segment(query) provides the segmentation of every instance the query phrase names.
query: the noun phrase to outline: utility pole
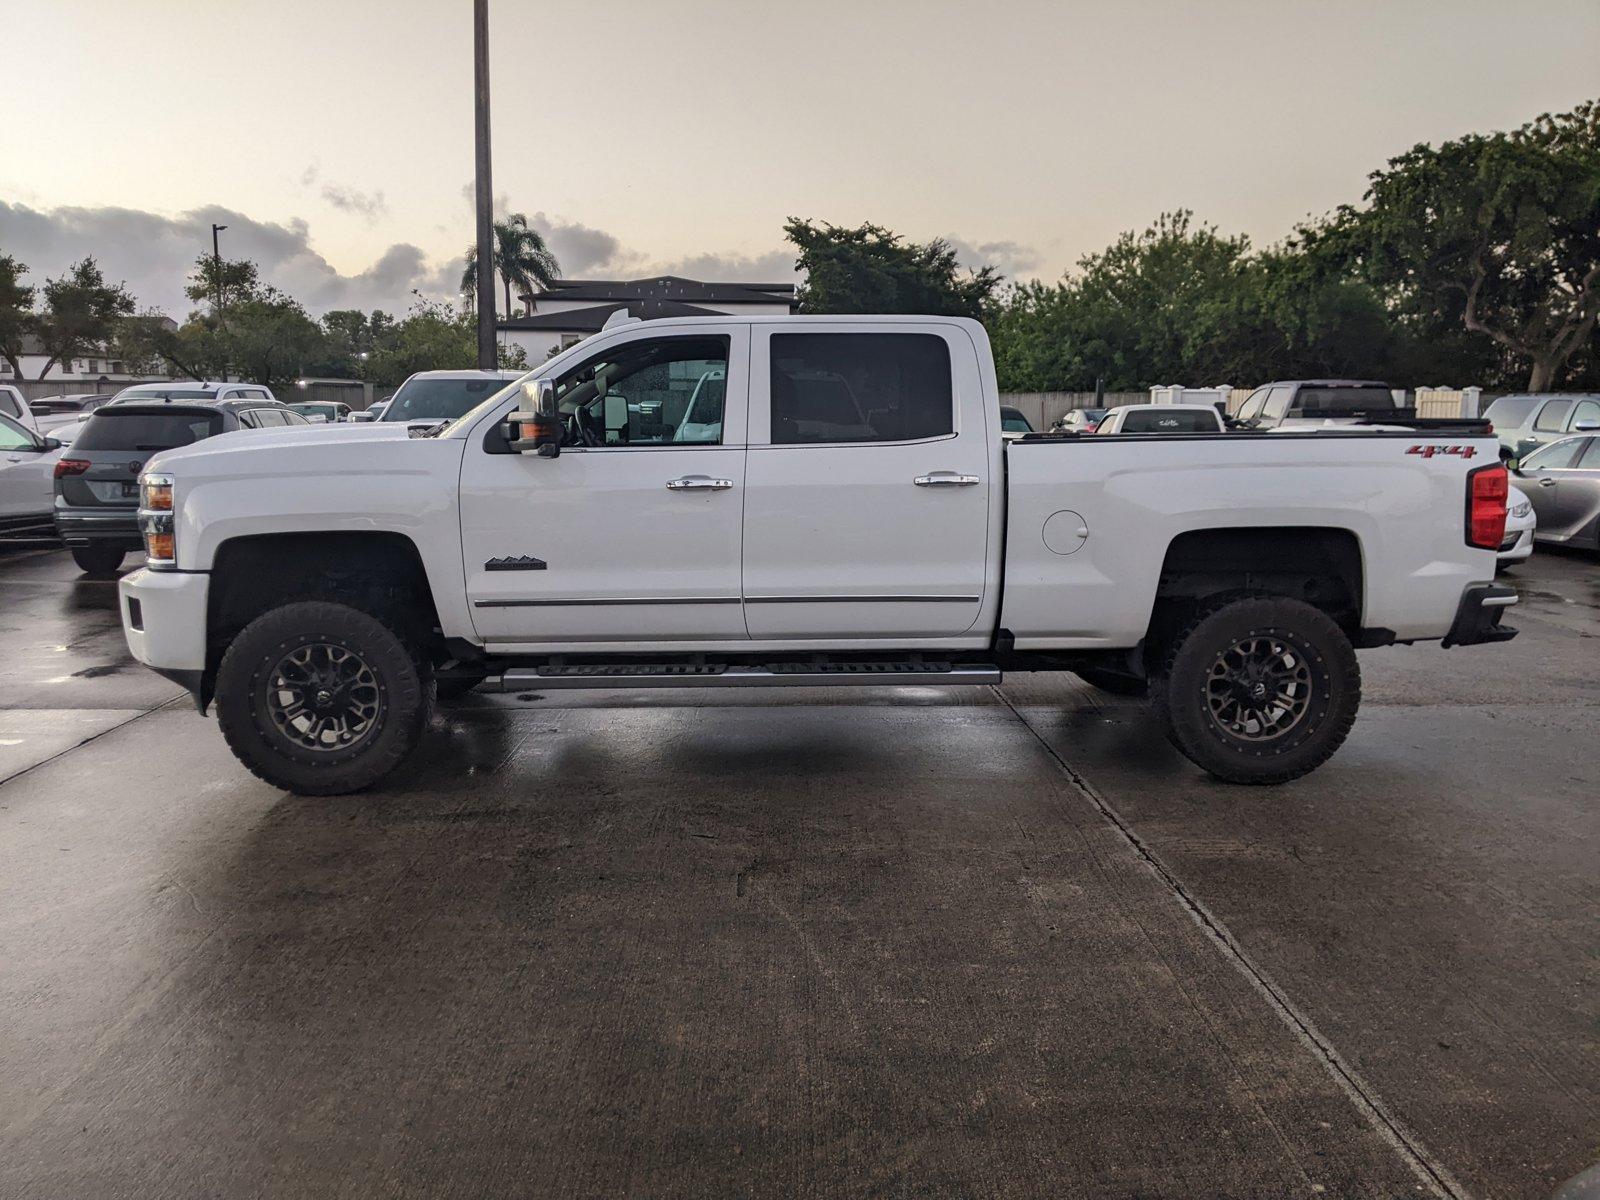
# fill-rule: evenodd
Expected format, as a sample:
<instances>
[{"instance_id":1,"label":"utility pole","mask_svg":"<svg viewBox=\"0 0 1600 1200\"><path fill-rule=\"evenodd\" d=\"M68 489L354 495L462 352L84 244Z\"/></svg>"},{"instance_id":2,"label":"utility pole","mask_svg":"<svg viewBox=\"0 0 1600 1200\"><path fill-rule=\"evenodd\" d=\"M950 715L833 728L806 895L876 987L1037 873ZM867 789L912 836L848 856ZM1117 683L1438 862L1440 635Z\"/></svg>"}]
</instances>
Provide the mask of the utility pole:
<instances>
[{"instance_id":1,"label":"utility pole","mask_svg":"<svg viewBox=\"0 0 1600 1200\"><path fill-rule=\"evenodd\" d=\"M478 369L493 370L497 365L496 342L494 270L492 250L493 238L490 130L490 97L487 0L474 0L474 54L476 175L476 230Z\"/></svg>"},{"instance_id":2,"label":"utility pole","mask_svg":"<svg viewBox=\"0 0 1600 1200\"><path fill-rule=\"evenodd\" d=\"M219 317L223 306L223 283L218 234L228 226L212 223L212 227L214 258L214 267L216 290L216 307Z\"/></svg>"}]
</instances>

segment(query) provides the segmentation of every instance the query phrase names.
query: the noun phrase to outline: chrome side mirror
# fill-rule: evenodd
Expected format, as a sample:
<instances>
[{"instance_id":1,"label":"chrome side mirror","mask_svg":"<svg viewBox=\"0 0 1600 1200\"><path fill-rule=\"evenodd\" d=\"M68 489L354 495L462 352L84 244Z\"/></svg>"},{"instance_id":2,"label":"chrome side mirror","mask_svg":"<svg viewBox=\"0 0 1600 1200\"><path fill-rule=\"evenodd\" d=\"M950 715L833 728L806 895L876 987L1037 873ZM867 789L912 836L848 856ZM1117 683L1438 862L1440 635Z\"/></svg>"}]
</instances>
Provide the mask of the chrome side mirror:
<instances>
[{"instance_id":1,"label":"chrome side mirror","mask_svg":"<svg viewBox=\"0 0 1600 1200\"><path fill-rule=\"evenodd\" d=\"M1592 418L1581 418L1575 422L1572 428L1574 432L1592 432L1600 430L1600 421Z\"/></svg>"},{"instance_id":2,"label":"chrome side mirror","mask_svg":"<svg viewBox=\"0 0 1600 1200\"><path fill-rule=\"evenodd\" d=\"M506 438L511 449L518 453L535 452L539 457L559 457L561 436L560 423L554 386L551 381L536 381L522 385L523 398L519 409L506 417Z\"/></svg>"}]
</instances>

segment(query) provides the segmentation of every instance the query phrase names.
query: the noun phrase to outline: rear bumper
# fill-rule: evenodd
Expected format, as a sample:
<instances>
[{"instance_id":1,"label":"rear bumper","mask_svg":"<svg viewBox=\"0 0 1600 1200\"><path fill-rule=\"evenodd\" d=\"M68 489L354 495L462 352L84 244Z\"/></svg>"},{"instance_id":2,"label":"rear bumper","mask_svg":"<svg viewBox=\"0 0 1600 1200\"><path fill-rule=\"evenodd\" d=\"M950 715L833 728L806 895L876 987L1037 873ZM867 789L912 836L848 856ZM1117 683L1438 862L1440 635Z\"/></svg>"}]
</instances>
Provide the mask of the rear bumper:
<instances>
[{"instance_id":1,"label":"rear bumper","mask_svg":"<svg viewBox=\"0 0 1600 1200\"><path fill-rule=\"evenodd\" d=\"M139 662L179 682L198 694L206 663L207 600L210 575L204 573L163 571L140 568L123 577L119 584L119 603L125 636L131 652Z\"/></svg>"},{"instance_id":2,"label":"rear bumper","mask_svg":"<svg viewBox=\"0 0 1600 1200\"><path fill-rule=\"evenodd\" d=\"M1517 604L1517 592L1509 586L1490 584L1475 584L1468 587L1462 595L1454 622L1442 642L1444 649L1456 646L1508 641L1516 636L1519 631L1500 623L1506 609Z\"/></svg>"},{"instance_id":3,"label":"rear bumper","mask_svg":"<svg viewBox=\"0 0 1600 1200\"><path fill-rule=\"evenodd\" d=\"M54 522L58 534L68 546L116 545L126 550L143 550L143 542L134 508L104 510L80 509L57 507L54 513Z\"/></svg>"}]
</instances>

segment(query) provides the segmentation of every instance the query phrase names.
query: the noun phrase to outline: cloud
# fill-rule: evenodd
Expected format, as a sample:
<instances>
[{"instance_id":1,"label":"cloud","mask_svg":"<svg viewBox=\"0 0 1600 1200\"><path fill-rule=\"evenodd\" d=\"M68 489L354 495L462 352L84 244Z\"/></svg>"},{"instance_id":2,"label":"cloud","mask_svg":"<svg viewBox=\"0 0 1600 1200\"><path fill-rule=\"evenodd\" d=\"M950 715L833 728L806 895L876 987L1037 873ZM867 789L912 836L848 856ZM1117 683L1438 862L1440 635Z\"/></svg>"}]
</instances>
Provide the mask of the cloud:
<instances>
[{"instance_id":1,"label":"cloud","mask_svg":"<svg viewBox=\"0 0 1600 1200\"><path fill-rule=\"evenodd\" d=\"M362 216L369 225L376 223L378 219L388 215L388 208L382 190L366 193L345 186L330 183L323 186L321 192L322 198L335 208Z\"/></svg>"},{"instance_id":2,"label":"cloud","mask_svg":"<svg viewBox=\"0 0 1600 1200\"><path fill-rule=\"evenodd\" d=\"M789 283L798 279L795 263L795 253L792 248L776 250L752 256L737 254L702 253L657 265L658 273L680 275L690 278L722 282L765 283Z\"/></svg>"},{"instance_id":3,"label":"cloud","mask_svg":"<svg viewBox=\"0 0 1600 1200\"><path fill-rule=\"evenodd\" d=\"M956 251L958 261L962 267L976 271L985 266L992 266L1004 276L1012 279L1032 277L1043 263L1043 256L1033 247L1008 240L994 241L975 244L949 234L944 240Z\"/></svg>"},{"instance_id":4,"label":"cloud","mask_svg":"<svg viewBox=\"0 0 1600 1200\"><path fill-rule=\"evenodd\" d=\"M112 206L39 209L0 200L0 250L29 265L28 281L38 286L84 256L94 256L108 279L125 282L142 307L153 305L180 320L193 306L182 291L197 256L211 251L211 223L228 226L221 236L224 257L256 261L263 280L295 297L314 313L348 307L403 312L411 305L413 288L432 298L453 297L461 264L435 263L416 245L400 242L391 245L368 268L352 274L341 273L310 245L310 226L303 218L268 223L220 206L205 206L173 216Z\"/></svg>"}]
</instances>

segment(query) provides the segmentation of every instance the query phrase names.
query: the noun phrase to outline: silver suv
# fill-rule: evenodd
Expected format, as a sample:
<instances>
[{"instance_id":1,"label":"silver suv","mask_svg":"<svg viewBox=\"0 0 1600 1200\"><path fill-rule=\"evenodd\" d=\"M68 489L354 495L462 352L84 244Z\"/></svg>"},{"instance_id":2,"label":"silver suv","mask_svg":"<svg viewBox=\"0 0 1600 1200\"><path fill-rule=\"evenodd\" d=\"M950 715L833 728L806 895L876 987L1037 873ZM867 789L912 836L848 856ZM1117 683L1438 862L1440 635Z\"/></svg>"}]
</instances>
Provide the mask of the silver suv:
<instances>
[{"instance_id":1,"label":"silver suv","mask_svg":"<svg viewBox=\"0 0 1600 1200\"><path fill-rule=\"evenodd\" d=\"M1546 394L1510 394L1497 398L1482 415L1490 421L1501 444L1501 458L1518 462L1540 447L1575 433L1600 431L1600 394L1584 393Z\"/></svg>"}]
</instances>

